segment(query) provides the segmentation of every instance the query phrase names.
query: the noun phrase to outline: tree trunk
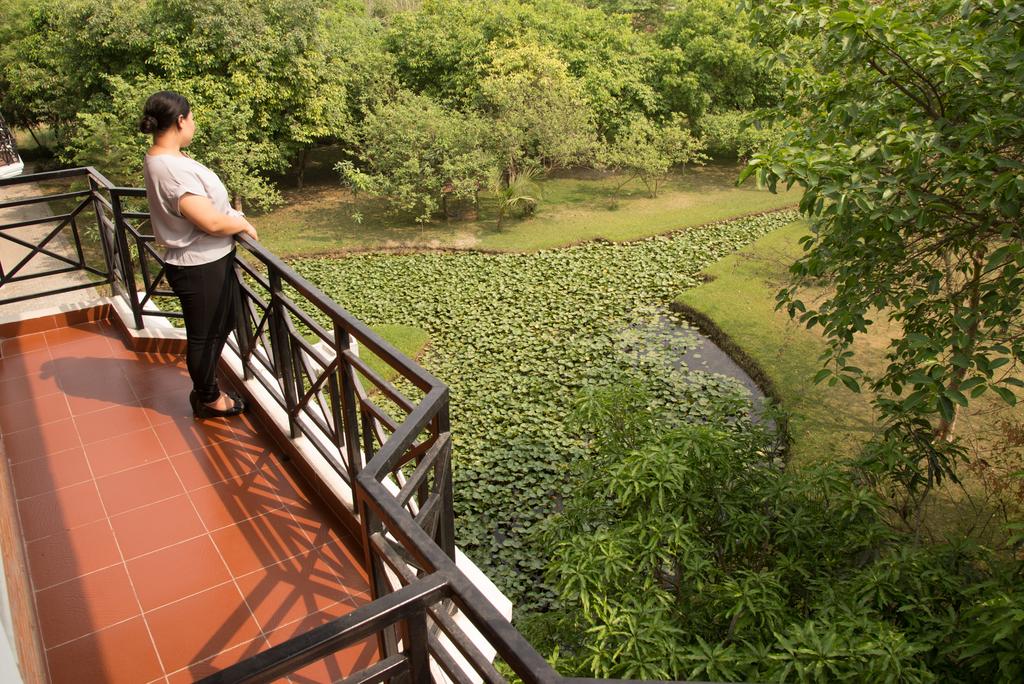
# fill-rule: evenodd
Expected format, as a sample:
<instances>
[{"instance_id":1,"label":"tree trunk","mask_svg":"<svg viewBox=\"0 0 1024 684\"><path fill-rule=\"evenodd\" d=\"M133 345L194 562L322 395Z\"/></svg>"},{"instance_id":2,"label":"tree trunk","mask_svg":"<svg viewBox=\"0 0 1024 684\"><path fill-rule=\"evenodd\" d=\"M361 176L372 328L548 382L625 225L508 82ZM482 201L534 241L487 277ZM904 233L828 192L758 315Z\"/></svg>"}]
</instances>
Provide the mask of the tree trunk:
<instances>
[{"instance_id":1,"label":"tree trunk","mask_svg":"<svg viewBox=\"0 0 1024 684\"><path fill-rule=\"evenodd\" d=\"M983 254L976 252L972 259L972 276L967 291L967 310L976 313L980 302L980 282L984 265ZM952 441L955 428L960 409L959 405L954 403L950 420L941 417L935 431L936 440ZM973 354L976 344L980 322L976 316L966 332L968 343L964 348L954 344L952 349L954 355L961 354L969 357ZM964 380L968 369L956 366L948 387L958 391Z\"/></svg>"},{"instance_id":2,"label":"tree trunk","mask_svg":"<svg viewBox=\"0 0 1024 684\"><path fill-rule=\"evenodd\" d=\"M617 196L621 189L623 187L630 182L636 178L639 175L635 173L618 185L615 188L613 192L613 196Z\"/></svg>"},{"instance_id":3,"label":"tree trunk","mask_svg":"<svg viewBox=\"0 0 1024 684\"><path fill-rule=\"evenodd\" d=\"M503 170L502 177L502 184L504 188L510 187L517 174L517 167L514 157L510 156Z\"/></svg>"},{"instance_id":4,"label":"tree trunk","mask_svg":"<svg viewBox=\"0 0 1024 684\"><path fill-rule=\"evenodd\" d=\"M34 126L28 126L27 129L37 146L41 149L45 149L43 145L36 135L34 131Z\"/></svg>"},{"instance_id":5,"label":"tree trunk","mask_svg":"<svg viewBox=\"0 0 1024 684\"><path fill-rule=\"evenodd\" d=\"M242 200L241 196L237 194L233 195L232 204L233 208L238 211L243 211L243 207Z\"/></svg>"},{"instance_id":6,"label":"tree trunk","mask_svg":"<svg viewBox=\"0 0 1024 684\"><path fill-rule=\"evenodd\" d=\"M304 176L308 162L309 152L309 148L303 148L300 153L297 166L297 188L301 190L304 184Z\"/></svg>"}]
</instances>

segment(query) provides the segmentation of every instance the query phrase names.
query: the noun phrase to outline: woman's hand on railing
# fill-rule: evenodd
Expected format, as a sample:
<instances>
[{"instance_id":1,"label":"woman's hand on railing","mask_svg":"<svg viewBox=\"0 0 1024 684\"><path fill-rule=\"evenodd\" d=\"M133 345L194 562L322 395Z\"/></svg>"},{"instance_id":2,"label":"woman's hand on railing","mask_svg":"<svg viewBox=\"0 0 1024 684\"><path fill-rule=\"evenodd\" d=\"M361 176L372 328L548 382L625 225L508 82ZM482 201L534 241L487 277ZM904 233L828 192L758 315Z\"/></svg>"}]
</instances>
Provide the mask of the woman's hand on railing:
<instances>
[{"instance_id":1,"label":"woman's hand on railing","mask_svg":"<svg viewBox=\"0 0 1024 684\"><path fill-rule=\"evenodd\" d=\"M243 234L255 241L258 241L259 239L256 228L250 223L246 219L245 226L240 233Z\"/></svg>"}]
</instances>

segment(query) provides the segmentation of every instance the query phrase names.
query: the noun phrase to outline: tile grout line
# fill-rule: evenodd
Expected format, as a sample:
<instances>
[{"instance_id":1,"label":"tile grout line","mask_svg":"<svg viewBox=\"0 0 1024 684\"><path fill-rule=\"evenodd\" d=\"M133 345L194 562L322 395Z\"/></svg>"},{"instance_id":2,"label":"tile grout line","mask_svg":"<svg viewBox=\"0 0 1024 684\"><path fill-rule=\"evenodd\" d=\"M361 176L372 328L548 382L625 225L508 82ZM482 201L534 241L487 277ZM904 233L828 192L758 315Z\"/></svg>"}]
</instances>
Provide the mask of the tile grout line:
<instances>
[{"instance_id":1,"label":"tile grout line","mask_svg":"<svg viewBox=\"0 0 1024 684\"><path fill-rule=\"evenodd\" d=\"M260 567L248 573L243 573L243 576L254 573L267 568L299 557L305 554L312 553L321 548L329 544L331 542L325 542L317 546L313 545L311 540L302 529L301 525L298 525L298 521L294 517L290 510L289 511L282 501L282 508L264 512L259 515L250 517L243 521L237 521L240 522L244 522L257 519L263 517L281 510L287 510L289 517L295 522L298 528L310 545L310 548L302 552L290 555L284 558L277 559L272 563ZM241 587L237 583L238 577L236 574L227 563L219 547L213 539L211 533L235 526L236 525L227 525L213 530L208 530L206 534L210 536L212 542L226 568L227 568L238 591L250 612L256 625L260 628L261 636L265 637L269 633L264 630L263 625L262 625L249 604L243 591L241 591ZM344 584L332 569L330 574L338 580L340 586L345 589L346 598L340 601L336 601L323 609L324 610L339 603L347 602L351 606L355 608L359 606L355 604L354 596L347 589L347 585ZM185 597L180 598L161 607L175 603L197 595L213 587L209 587L199 592L196 592ZM294 623L306 618L300 618L296 620L280 626L280 628ZM199 516L202 524L206 527L206 522ZM222 586L228 582L225 582L214 586ZM195 507L194 502L192 502L194 509ZM197 517L198 515L198 510L196 509ZM215 657L216 655L210 657Z\"/></svg>"},{"instance_id":2,"label":"tile grout line","mask_svg":"<svg viewBox=\"0 0 1024 684\"><path fill-rule=\"evenodd\" d=\"M152 629L149 623L148 614L156 610L192 597L205 591L227 584L227 582L220 583L211 587L207 587L203 590L160 606L158 606L149 611L147 611L143 608L133 579L127 567L127 563L115 533L114 537L125 568L125 572L130 584L138 606L143 623L145 626L158 661L161 671L163 672L165 681L168 681L169 673L159 649L156 644ZM217 552L224 566L231 578L231 582L235 587L245 603L245 598L231 570L213 539L207 526L191 498L189 491L185 486L183 481L180 475L174 467L171 457L165 444L159 439L159 435L157 435L161 448L165 455L164 457L168 462L183 491L205 531L203 535L198 535L192 538L193 540L202 536L207 536ZM258 628L259 624L251 608L246 601L245 605ZM154 502L150 502L146 505L166 501L180 495L176 495ZM138 396L132 383L129 380L129 387L134 396ZM145 507L139 506L120 513L126 513ZM147 415L146 418L150 425L149 429L155 429L151 421ZM101 496L101 504L106 512L106 507ZM86 458L91 471L91 463L86 454ZM164 548L169 548L183 542L179 542ZM108 514L107 520L109 525L111 520ZM113 535L113 529L111 524L111 531ZM162 459L157 459L154 463ZM139 406L140 410L144 407ZM99 494L98 489L97 485L97 493Z\"/></svg>"},{"instance_id":3,"label":"tile grout line","mask_svg":"<svg viewBox=\"0 0 1024 684\"><path fill-rule=\"evenodd\" d=\"M345 599L353 610L359 607L348 586L328 563L328 570L337 583L337 586L342 589L345 595ZM319 545L314 544L315 538L307 535L307 539L311 547L309 553L317 555L317 552L332 542L326 541ZM302 525L288 506L286 504L284 508L292 519L298 529L306 535ZM343 601L337 601L324 609L324 610ZM281 464L282 469L285 467Z\"/></svg>"},{"instance_id":4,"label":"tile grout line","mask_svg":"<svg viewBox=\"0 0 1024 684\"><path fill-rule=\"evenodd\" d=\"M168 545L155 549L130 557L124 556L123 562L133 561L168 549L174 546L192 541L210 533L204 532ZM80 574L74 577L40 588L39 591L53 588L67 583L79 578L94 574L118 565L120 563L112 563L112 564L93 570L89 572ZM57 536L62 533L55 533L55 534L33 540L29 543L34 543ZM85 526L101 522L97 520L71 529L79 529ZM115 540L116 542L116 532L114 532Z\"/></svg>"},{"instance_id":5,"label":"tile grout line","mask_svg":"<svg viewBox=\"0 0 1024 684\"><path fill-rule=\"evenodd\" d=\"M44 332L30 333L26 335L18 335L5 339L0 347L0 358L11 359L22 355L26 353L30 353L47 347ZM38 336L43 342L42 346L36 349L31 349L23 351L19 350L12 353L7 351L7 345L18 340L30 338Z\"/></svg>"},{"instance_id":6,"label":"tile grout line","mask_svg":"<svg viewBox=\"0 0 1024 684\"><path fill-rule=\"evenodd\" d=\"M36 589L37 592L47 591L67 584L76 580L105 571L118 566L123 562L119 561L85 573L81 573L69 578ZM101 522L98 519L95 523Z\"/></svg>"},{"instance_id":7,"label":"tile grout line","mask_svg":"<svg viewBox=\"0 0 1024 684\"><path fill-rule=\"evenodd\" d=\"M49 647L44 647L47 653L70 644L84 639L99 633L127 623L140 616L132 616L111 624L99 630L95 630ZM108 566L109 567L115 567L116 565Z\"/></svg>"},{"instance_id":8,"label":"tile grout line","mask_svg":"<svg viewBox=\"0 0 1024 684\"><path fill-rule=\"evenodd\" d=\"M88 461L87 448L98 445L101 442L120 438L118 437L111 437L103 440L99 440L78 446L59 450L46 455L18 462L16 465L26 464L64 454L77 449L81 450ZM25 497L18 497L18 500L25 500L64 489L87 481L86 479ZM127 467L97 477L102 478L128 471L156 462L163 459L156 459L156 460ZM153 429L152 426L133 431L129 433L122 433L122 435L139 433ZM71 419L75 419L74 415Z\"/></svg>"},{"instance_id":9,"label":"tile grout line","mask_svg":"<svg viewBox=\"0 0 1024 684\"><path fill-rule=\"evenodd\" d=\"M224 562L228 570L228 574L232 576L232 580L226 580L217 584L209 586L200 590L175 599L166 603L142 611L143 615L149 614L167 607L195 597L211 589L224 586L233 581L239 578L235 575L225 561ZM296 559L304 554L296 554L286 558L278 559L268 565L261 566L261 567L246 573L242 573L241 577L244 577L253 574L282 563ZM325 607L323 610L334 605L347 602L352 598L351 595L346 592L346 598L334 602ZM186 541L193 541L203 536L209 536L211 533L205 533ZM307 550L307 554L317 549ZM214 542L214 547L219 551L219 549ZM328 544L324 544L319 547L315 547L318 549ZM118 564L115 564L107 567L114 567ZM297 620L287 623L287 624L291 624ZM259 623L257 620L257 624L259 627ZM240 587L239 590L241 594Z\"/></svg>"},{"instance_id":10,"label":"tile grout line","mask_svg":"<svg viewBox=\"0 0 1024 684\"><path fill-rule=\"evenodd\" d=\"M17 503L30 500L36 497L55 493L72 487L82 485L90 480L87 478L78 481L69 483L53 489L50 489L26 496L22 497L17 496L17 492L15 491L15 501ZM15 465L20 465L45 459L50 460L45 456L21 462L17 464L9 463L12 473L13 479L13 470ZM69 449L54 452L53 456L57 456L81 448L79 447L73 447ZM18 489L15 483L15 490Z\"/></svg>"},{"instance_id":11,"label":"tile grout line","mask_svg":"<svg viewBox=\"0 0 1024 684\"><path fill-rule=\"evenodd\" d=\"M58 394L62 394L63 391L59 386L52 391L40 393L34 393L31 399L21 399L17 401L0 402L0 410L1 410L13 405L26 402L35 399L48 398ZM32 427L9 431L4 431L5 435L23 431L31 428ZM19 380L22 378L16 378L12 380ZM48 421L52 423L57 421Z\"/></svg>"},{"instance_id":12,"label":"tile grout line","mask_svg":"<svg viewBox=\"0 0 1024 684\"><path fill-rule=\"evenodd\" d=\"M246 646L258 641L262 641L264 645L269 646L269 642L262 633L246 643L237 644L201 660L194 662L167 674L165 678L169 681L170 677L186 671L195 666L208 663L222 654L229 650Z\"/></svg>"},{"instance_id":13,"label":"tile grout line","mask_svg":"<svg viewBox=\"0 0 1024 684\"><path fill-rule=\"evenodd\" d=\"M132 409L145 407L139 406L129 406L125 404L117 403L113 403L109 406L80 413L74 413L71 408L70 404L67 400L67 393L62 389L55 392L41 396L42 398L53 397L59 394L63 396L68 407L68 415L14 430L7 431L3 431L3 436L10 436L22 432L45 427L64 420L71 420L88 418L94 414L112 409L122 407ZM83 446L86 444L92 444L112 438L106 438L99 440L95 440L88 443L82 442ZM147 422L149 428L153 427L149 422L147 416ZM34 399L30 399L19 403L26 403Z\"/></svg>"},{"instance_id":14,"label":"tile grout line","mask_svg":"<svg viewBox=\"0 0 1024 684\"><path fill-rule=\"evenodd\" d=\"M48 346L44 346L39 349L7 357L0 357L0 361L7 360L22 359L26 356L35 354L40 356L45 352L47 359L52 362L53 358ZM18 375L11 375L3 380L6 382L23 379L36 375L41 369L37 369L26 372L22 372ZM6 365L1 363L0 365Z\"/></svg>"},{"instance_id":15,"label":"tile grout line","mask_svg":"<svg viewBox=\"0 0 1024 684\"><path fill-rule=\"evenodd\" d=\"M268 632L266 632L250 606L248 600L242 591L238 583L238 578L228 565L221 551L215 542L213 542L212 533L232 526L236 526L239 522L243 522L262 517L281 509L277 508L254 516L251 516L242 521L237 520L230 524L219 527L212 530L208 528L206 521L200 516L196 505L191 496L192 491L197 491L216 484L241 477L243 476L237 474L227 478L190 490L186 488L180 474L174 466L173 462L173 458L190 452L201 458L206 447L223 442L230 441L238 438L239 434L232 426L228 425L228 429L231 433L233 437L226 437L216 441L211 444L205 445L203 449L184 450L179 453L169 454L167 448L162 441L160 442L167 459L171 462L172 469L181 484L185 495L189 497L189 502L197 515L205 531L201 534L160 548L152 550L138 556L133 557L133 559L143 557L185 542L194 540L202 536L209 537L222 561L224 565L228 570L231 577L231 582L235 587L253 618L254 622L260 631L260 635L249 642L262 641L265 645L269 646ZM104 513L107 526L111 531L121 559L120 563L113 564L104 568L87 573L86 575L116 566L120 564L124 567L138 607L145 624L160 666L164 673L164 681L168 680L170 675L180 672L197 663L193 663L172 673L168 673L165 668L162 657L156 647L155 641L152 631L146 618L147 614L164 607L195 596L203 591L229 584L226 581L190 595L152 609L148 611L143 610L138 594L131 576L127 568L127 560L124 555L121 545L113 531L111 519L98 487L98 480L92 466L91 461L85 451L85 444L82 439L78 426L75 424L76 435L80 446L71 448L82 448L95 490L100 500L101 507ZM311 538L310 534L295 516L295 515L289 507L281 498L276 489L269 491L287 512L289 517L296 526L296 528L304 538L309 547L306 551L290 555L287 558L277 559L272 563L255 570L252 572L257 572L261 569L296 558L306 553L313 553L325 546L331 543L331 541L326 541L319 545L313 544L315 537ZM332 569L330 569L330 576L333 576L338 582L338 586L345 590L345 598L335 602L316 612L320 612L341 603L345 604L350 607L357 607L356 598L348 589L337 573ZM124 623L130 621L134 616L104 627L103 630L95 630L89 633L46 649L47 653L51 650L86 637L96 633ZM123 511L116 515L120 515L134 511L149 505L165 501L181 495L177 494L171 497L168 497ZM129 387L131 392L141 404L140 396L134 385L127 377L123 369L119 369L122 377L128 381ZM143 464L106 474L102 477L107 477L119 473L138 468L149 464ZM51 493L77 484L82 485L86 480L81 481L83 482L76 483L38 494L32 496L38 496ZM306 616L292 621L284 625L280 625L275 629L280 629L299 622L309 616ZM47 341L46 351L52 361L53 355L52 349ZM25 463L52 456L54 454L47 454L36 458L25 461ZM250 472L255 472L263 469L257 463L253 463L253 468ZM76 529L85 525L99 522L97 520L67 529ZM73 580L73 579L45 587L48 589ZM59 534L54 532L54 535L48 535L32 541L38 541ZM149 416L147 415L150 424L149 429L153 429L158 426L153 424ZM86 417L91 413L95 413L104 409L95 410L81 415ZM71 419L74 424L74 419L80 417L73 415L61 420ZM66 342L57 346L59 347L65 346L71 343ZM9 462L8 468L12 469L14 464ZM33 582L33 594L40 590L34 589L34 580ZM241 644L235 644L229 648L236 648ZM219 653L203 661L215 658ZM27 542L23 538L22 542L27 547ZM144 406L134 407L135 408L144 409ZM107 339L108 347L112 342ZM64 394L65 402L67 402L67 395ZM24 500L34 498L26 496ZM339 543L344 544L343 538ZM159 460L150 462L151 463L159 462ZM159 678L153 681L160 681L161 678ZM68 407L70 411L70 405L68 402ZM98 442L92 442L89 444L94 444ZM59 452L70 451L70 449ZM47 668L50 666L47 661ZM77 577L83 577L84 575L80 575ZM26 377L32 374L26 374ZM21 515L19 508L19 516ZM136 432L141 432L141 429Z\"/></svg>"},{"instance_id":16,"label":"tile grout line","mask_svg":"<svg viewBox=\"0 0 1024 684\"><path fill-rule=\"evenodd\" d=\"M63 392L58 385L57 388L51 391L41 392L32 392L33 396L37 398L44 398L63 393ZM24 401L28 401L30 399L19 399L16 401L0 401L0 409L5 409L16 403L21 403ZM7 382L14 382L25 379L23 378L12 378L10 381L6 380L0 381L0 384ZM26 386L25 391L27 392L33 388ZM19 430L12 430L12 432L19 432ZM27 379L29 376L25 376Z\"/></svg>"},{"instance_id":17,"label":"tile grout line","mask_svg":"<svg viewBox=\"0 0 1024 684\"><path fill-rule=\"evenodd\" d=\"M79 529L88 525L94 524L104 518L97 518L69 527L61 528L61 531L56 532L28 540L34 542L60 534L63 532ZM146 506L158 503L162 503L181 494L177 494L172 496L157 500L114 514L115 517L131 512L136 511ZM85 480L74 485L70 485L61 489L67 489L74 486L80 486L92 481L95 487L96 481L94 477L92 480ZM105 504L103 504L102 497L99 492L98 487L96 487L97 495L103 508L108 520L110 516L106 512ZM29 497L34 498L54 493L51 492ZM24 499L23 502L29 499Z\"/></svg>"},{"instance_id":18,"label":"tile grout line","mask_svg":"<svg viewBox=\"0 0 1024 684\"><path fill-rule=\"evenodd\" d=\"M339 587L343 589L344 593L354 609L359 607L351 590L341 577L329 563L328 570L337 582ZM332 542L326 541L318 546L313 543L315 538L307 538L311 545L311 553L314 553ZM285 508L295 523L297 527L302 528L301 524L289 508L286 505ZM344 544L344 540L339 537L339 542ZM326 502L322 503L326 506Z\"/></svg>"},{"instance_id":19,"label":"tile grout line","mask_svg":"<svg viewBox=\"0 0 1024 684\"><path fill-rule=\"evenodd\" d=\"M229 480L224 480L210 485L206 485L190 490L185 490L184 492L148 502L144 504L127 509L114 514L113 517L118 517L125 514L135 512L145 507L159 503L163 503L179 496L188 495L194 492L209 488L217 484L221 484ZM280 507L268 510L258 514L240 520L236 520L229 524L214 528L208 532L213 533L234 526L240 522L246 522L283 509L286 506L282 504ZM87 480L60 488L59 490L53 490L28 497L18 501L27 501L31 499L49 495L56 491L60 491L75 486L80 486L89 482L96 483L96 477L91 480ZM62 531L68 531L77 529L97 522L102 519L98 518L71 527L63 528ZM161 459L120 471L117 473L121 473L133 470L165 460L172 460L165 457ZM48 538L62 533L59 531L39 537L27 541L34 542ZM200 520L206 530L206 524L200 515ZM172 461L171 466L177 476L177 471L175 470ZM102 496L100 496L101 503L102 505ZM109 476L102 476L101 479ZM98 488L96 493L99 495Z\"/></svg>"}]
</instances>

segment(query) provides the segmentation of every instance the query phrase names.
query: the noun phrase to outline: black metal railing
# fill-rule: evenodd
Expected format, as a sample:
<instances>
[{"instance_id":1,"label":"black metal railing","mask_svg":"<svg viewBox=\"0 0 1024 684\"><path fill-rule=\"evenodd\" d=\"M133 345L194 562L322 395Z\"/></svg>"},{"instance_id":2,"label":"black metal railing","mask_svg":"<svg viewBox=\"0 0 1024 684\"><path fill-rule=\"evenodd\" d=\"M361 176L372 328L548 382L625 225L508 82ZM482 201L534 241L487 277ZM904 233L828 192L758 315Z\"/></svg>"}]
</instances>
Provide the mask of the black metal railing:
<instances>
[{"instance_id":1,"label":"black metal railing","mask_svg":"<svg viewBox=\"0 0 1024 684\"><path fill-rule=\"evenodd\" d=\"M48 210L28 213L37 215L0 222L0 241L14 244L27 251L12 264L0 264L0 287L16 283L73 273L86 273L91 277L81 282L47 287L41 281L39 287L27 293L5 297L0 293L0 304L7 304L43 296L90 288L112 281L111 259L114 252L110 242L114 237L114 225L106 214L110 206L104 191L111 185L101 174L80 169L75 169L22 176L0 180L0 188L17 186L30 183L80 182L84 187L0 201L0 211L24 207L55 204L65 206L55 212ZM88 254L83 245L83 224L96 224L99 255ZM48 260L47 267L32 271L29 266L39 264L40 258ZM37 227L45 227L40 234L30 235Z\"/></svg>"},{"instance_id":2,"label":"black metal railing","mask_svg":"<svg viewBox=\"0 0 1024 684\"><path fill-rule=\"evenodd\" d=\"M286 415L291 438L305 438L351 488L374 600L353 612L207 678L204 682L261 682L273 680L370 635L377 635L381 660L349 681L380 681L401 675L414 681L430 681L431 664L454 682L506 680L459 622L468 621L496 655L524 682L565 682L456 565L448 387L397 350L258 243L239 238L234 262L243 298L230 345L241 360L245 380L256 381ZM88 189L70 193L93 205L106 260L106 280L131 308L135 327L143 328L147 317L175 317L176 298L156 305L160 297L172 295L165 285L162 260L147 225L144 190L117 187L89 168L60 172L61 176L88 179ZM398 375L392 381L380 376L360 354L373 353ZM5 181L0 186L52 177L44 174Z\"/></svg>"}]
</instances>

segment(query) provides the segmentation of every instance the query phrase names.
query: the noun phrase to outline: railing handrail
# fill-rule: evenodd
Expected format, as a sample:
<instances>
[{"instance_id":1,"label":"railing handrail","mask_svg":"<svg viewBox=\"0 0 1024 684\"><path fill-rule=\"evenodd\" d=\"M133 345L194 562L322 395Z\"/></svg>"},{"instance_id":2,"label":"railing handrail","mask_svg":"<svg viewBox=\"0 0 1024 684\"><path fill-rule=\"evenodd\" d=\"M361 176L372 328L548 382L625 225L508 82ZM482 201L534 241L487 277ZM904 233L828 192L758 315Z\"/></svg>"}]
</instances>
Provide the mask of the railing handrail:
<instances>
[{"instance_id":1,"label":"railing handrail","mask_svg":"<svg viewBox=\"0 0 1024 684\"><path fill-rule=\"evenodd\" d=\"M202 680L202 684L255 684L273 681L332 653L349 644L372 635L395 624L415 620L421 633L426 634L426 612L428 607L445 597L451 579L439 573L412 583L380 599L378 605L368 604L318 627L207 677ZM422 660L426 657L426 643L419 644L419 654L407 656L403 655L390 658L391 662L377 663L374 681L382 681L386 678L410 673L411 663L417 657Z\"/></svg>"},{"instance_id":2,"label":"railing handrail","mask_svg":"<svg viewBox=\"0 0 1024 684\"><path fill-rule=\"evenodd\" d=\"M299 274L259 243L244 235L237 235L236 241L265 263L286 276L288 284L319 309L329 313L332 320L343 321L350 332L355 332L363 343L375 354L388 364L413 377L419 386L426 391L446 387L445 384L399 351L368 326L334 301L315 285Z\"/></svg>"}]
</instances>

